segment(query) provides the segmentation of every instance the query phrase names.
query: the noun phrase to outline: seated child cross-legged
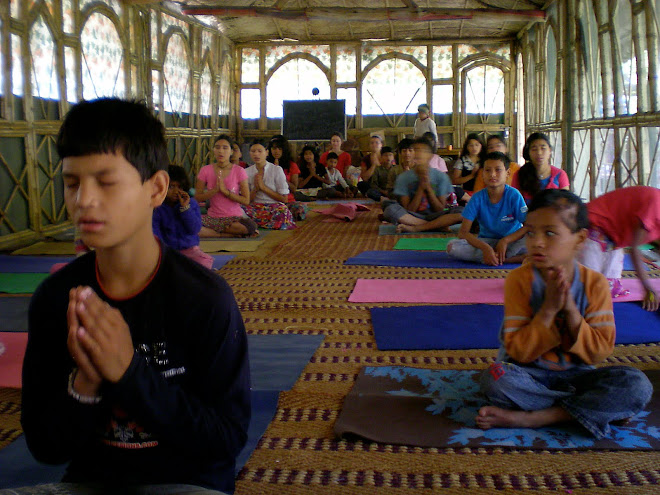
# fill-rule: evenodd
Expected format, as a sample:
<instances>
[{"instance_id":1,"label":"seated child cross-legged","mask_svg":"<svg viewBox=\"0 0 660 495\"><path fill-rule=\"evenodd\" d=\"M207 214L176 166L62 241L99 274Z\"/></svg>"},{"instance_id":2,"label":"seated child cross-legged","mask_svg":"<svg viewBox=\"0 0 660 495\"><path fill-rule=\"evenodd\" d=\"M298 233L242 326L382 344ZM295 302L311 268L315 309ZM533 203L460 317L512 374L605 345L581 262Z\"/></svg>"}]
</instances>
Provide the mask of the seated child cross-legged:
<instances>
[{"instance_id":1,"label":"seated child cross-legged","mask_svg":"<svg viewBox=\"0 0 660 495\"><path fill-rule=\"evenodd\" d=\"M232 290L224 279L156 239L152 224L153 209L161 205L168 192L168 160L164 126L144 104L108 98L77 103L67 114L57 136L57 151L62 160L65 205L85 244L95 249L43 280L32 297L28 317L28 340L23 366L21 422L29 450L38 462L68 465L62 483L47 493L209 493L230 492L234 490L235 460L245 444L251 411L247 339L244 324Z\"/></svg>"},{"instance_id":2,"label":"seated child cross-legged","mask_svg":"<svg viewBox=\"0 0 660 495\"><path fill-rule=\"evenodd\" d=\"M461 217L458 208L446 208L446 197L453 191L448 175L428 166L433 152L432 145L424 138L417 138L412 146L414 151L414 168L400 174L396 179L393 194L398 198L398 202L388 201L383 202L383 218L389 222L397 224L397 231L414 231L418 228L433 224L434 228L429 230L441 230L453 224L460 222Z\"/></svg>"},{"instance_id":3,"label":"seated child cross-legged","mask_svg":"<svg viewBox=\"0 0 660 495\"><path fill-rule=\"evenodd\" d=\"M324 184L322 189L317 192L317 199L332 198L348 198L352 197L352 193L346 182L337 168L338 160L338 156L333 152L329 152L326 157L326 164L327 172L326 177L329 182L328 184Z\"/></svg>"},{"instance_id":4,"label":"seated child cross-legged","mask_svg":"<svg viewBox=\"0 0 660 495\"><path fill-rule=\"evenodd\" d=\"M612 353L615 342L615 326L612 301L607 281L604 276L577 263L576 255L587 237L588 220L585 206L578 197L566 190L553 189L540 192L531 202L526 222L529 262L511 272L506 278L504 290L504 319L500 332L501 345L497 361L481 376L481 388L491 405L482 407L476 418L477 425L484 429L495 427L539 427L562 422L576 421L598 439L610 435L610 423L627 420L642 410L650 400L653 391L650 381L642 371L628 366L610 366L594 368L595 364L602 362Z\"/></svg>"},{"instance_id":5,"label":"seated child cross-legged","mask_svg":"<svg viewBox=\"0 0 660 495\"><path fill-rule=\"evenodd\" d=\"M486 188L474 194L463 212L463 219L458 239L450 242L447 247L448 256L467 261L474 261L496 266L506 262L511 263L522 262L525 252L524 235L526 231L522 224L525 219L527 207L520 192L506 184L510 160L504 153L494 152L485 157L483 172ZM469 232L475 219L479 222L480 229L478 237Z\"/></svg>"},{"instance_id":6,"label":"seated child cross-legged","mask_svg":"<svg viewBox=\"0 0 660 495\"><path fill-rule=\"evenodd\" d=\"M296 228L294 217L286 203L289 192L286 176L282 168L267 161L267 151L265 143L258 139L254 139L250 147L250 155L254 164L246 169L250 193L250 204L243 207L247 215L256 222L259 227L278 230L288 230Z\"/></svg>"},{"instance_id":7,"label":"seated child cross-legged","mask_svg":"<svg viewBox=\"0 0 660 495\"><path fill-rule=\"evenodd\" d=\"M247 237L258 234L256 223L246 216L240 205L249 205L249 189L247 173L241 166L233 164L230 160L234 143L231 137L227 135L219 135L214 142L213 151L216 162L202 167L198 174L196 186L196 198L200 201L209 201L209 207L206 214L202 216L202 227L200 231L200 237Z\"/></svg>"},{"instance_id":8,"label":"seated child cross-legged","mask_svg":"<svg viewBox=\"0 0 660 495\"><path fill-rule=\"evenodd\" d=\"M199 246L199 234L202 224L199 206L196 200L190 197L188 193L190 182L183 167L170 165L167 170L170 178L168 192L163 204L154 210L152 223L154 235L159 238L168 246L180 252L209 269L211 269L214 261L213 257L203 252Z\"/></svg>"}]
</instances>

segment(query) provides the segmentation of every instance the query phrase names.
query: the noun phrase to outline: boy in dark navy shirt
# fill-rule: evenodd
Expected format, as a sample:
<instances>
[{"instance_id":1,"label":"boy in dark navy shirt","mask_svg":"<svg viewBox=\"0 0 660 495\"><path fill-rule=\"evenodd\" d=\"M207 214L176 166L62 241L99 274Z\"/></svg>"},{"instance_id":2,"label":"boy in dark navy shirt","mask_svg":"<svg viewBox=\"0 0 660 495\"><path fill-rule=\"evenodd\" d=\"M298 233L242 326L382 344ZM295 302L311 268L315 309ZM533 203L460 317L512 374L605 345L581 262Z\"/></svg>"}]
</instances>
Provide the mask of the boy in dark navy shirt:
<instances>
[{"instance_id":1,"label":"boy in dark navy shirt","mask_svg":"<svg viewBox=\"0 0 660 495\"><path fill-rule=\"evenodd\" d=\"M113 99L104 99L76 104L65 118L56 143L61 158L67 210L86 244L96 250L80 257L43 282L32 297L29 314L29 336L23 370L22 423L31 452L39 462L70 463L63 481L121 491L154 487L159 491L175 484L177 494L208 489L232 491L235 459L245 443L250 416L249 374L245 328L230 287L222 278L159 242L152 233L152 212L162 203L168 191L167 158L163 126L143 104Z\"/></svg>"}]
</instances>

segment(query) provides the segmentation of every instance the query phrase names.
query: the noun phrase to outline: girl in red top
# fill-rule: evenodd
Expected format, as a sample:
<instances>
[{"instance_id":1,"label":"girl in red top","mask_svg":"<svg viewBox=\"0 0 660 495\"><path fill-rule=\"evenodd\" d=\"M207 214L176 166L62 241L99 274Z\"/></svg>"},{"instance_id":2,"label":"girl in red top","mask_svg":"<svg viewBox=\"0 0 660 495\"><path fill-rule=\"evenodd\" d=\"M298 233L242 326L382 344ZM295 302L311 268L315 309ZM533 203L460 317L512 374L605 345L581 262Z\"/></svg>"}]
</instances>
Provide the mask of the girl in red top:
<instances>
[{"instance_id":1,"label":"girl in red top","mask_svg":"<svg viewBox=\"0 0 660 495\"><path fill-rule=\"evenodd\" d=\"M344 178L345 176L346 169L352 165L351 155L347 152L342 150L341 147L343 143L343 137L338 131L332 134L330 141L331 150L324 152L320 157L319 161L322 165L326 166L328 153L332 152L336 153L338 157L338 162L336 168Z\"/></svg>"},{"instance_id":2,"label":"girl in red top","mask_svg":"<svg viewBox=\"0 0 660 495\"><path fill-rule=\"evenodd\" d=\"M528 138L523 149L523 157L525 160L525 164L513 177L511 185L519 190L528 204L535 195L542 190L549 189L569 189L569 180L565 171L551 165L552 148L548 136L542 133L533 133Z\"/></svg>"}]
</instances>

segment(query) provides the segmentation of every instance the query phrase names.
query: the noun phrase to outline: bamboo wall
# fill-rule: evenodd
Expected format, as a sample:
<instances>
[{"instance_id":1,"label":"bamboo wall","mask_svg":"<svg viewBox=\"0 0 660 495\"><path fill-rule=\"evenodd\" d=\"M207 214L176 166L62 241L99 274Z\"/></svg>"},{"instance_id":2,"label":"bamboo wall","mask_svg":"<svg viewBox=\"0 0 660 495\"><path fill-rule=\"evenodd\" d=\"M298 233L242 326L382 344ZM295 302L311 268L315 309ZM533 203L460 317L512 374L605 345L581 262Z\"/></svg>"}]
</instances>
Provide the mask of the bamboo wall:
<instances>
[{"instance_id":1,"label":"bamboo wall","mask_svg":"<svg viewBox=\"0 0 660 495\"><path fill-rule=\"evenodd\" d=\"M99 14L114 25L119 40L123 69L118 76L124 91L116 96L145 99L167 127L168 152L172 163L184 166L192 176L211 156L209 141L220 130L236 128L231 112L233 44L215 29L156 5L150 6L128 5L115 0L13 0L0 2L0 20L1 24L0 51L2 78L0 101L0 249L5 249L60 231L68 226L59 174L61 163L55 152L54 143L61 119L73 101L80 101L91 90L86 86L92 76L85 72L93 61L85 59L81 43L81 35L88 19ZM187 66L184 112L165 111L170 93L167 83L167 59L174 44L182 49ZM54 74L52 84L57 84L56 95L50 98L40 98L33 84L44 84L42 67L33 67L40 54L32 52L43 48L34 44L34 36L45 28L52 43ZM204 85L208 110L203 111L200 89ZM98 44L105 41L99 36Z\"/></svg>"},{"instance_id":2,"label":"bamboo wall","mask_svg":"<svg viewBox=\"0 0 660 495\"><path fill-rule=\"evenodd\" d=\"M568 173L573 191L585 199L590 199L613 189L633 185L660 186L660 96L658 84L658 36L660 20L660 0L629 1L583 0L567 0L555 3L548 11L548 23L528 27L520 35L523 56L526 124L528 132L543 131L550 135L555 148L555 165L560 164Z\"/></svg>"}]
</instances>

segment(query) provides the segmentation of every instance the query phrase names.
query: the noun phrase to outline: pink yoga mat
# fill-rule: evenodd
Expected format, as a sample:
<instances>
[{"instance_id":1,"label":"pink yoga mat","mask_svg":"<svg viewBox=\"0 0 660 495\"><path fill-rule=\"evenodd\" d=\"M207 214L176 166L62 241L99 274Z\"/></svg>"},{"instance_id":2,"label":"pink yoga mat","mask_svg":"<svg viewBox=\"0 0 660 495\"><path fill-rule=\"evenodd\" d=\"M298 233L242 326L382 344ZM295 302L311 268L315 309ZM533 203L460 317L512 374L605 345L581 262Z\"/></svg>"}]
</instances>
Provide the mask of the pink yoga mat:
<instances>
[{"instance_id":1,"label":"pink yoga mat","mask_svg":"<svg viewBox=\"0 0 660 495\"><path fill-rule=\"evenodd\" d=\"M25 332L0 332L0 344L4 347L4 351L0 356L0 387L17 388L22 388L22 366L26 348L28 334Z\"/></svg>"},{"instance_id":2,"label":"pink yoga mat","mask_svg":"<svg viewBox=\"0 0 660 495\"><path fill-rule=\"evenodd\" d=\"M420 280L394 279L358 279L353 291L349 298L349 302L372 303L435 303L439 304L472 303L503 304L503 295L504 279L471 279L467 280L425 279ZM615 298L614 302L638 301L644 298L644 290L638 279L622 279L622 285L630 291L630 295ZM650 282L656 292L660 292L660 279L654 279Z\"/></svg>"}]
</instances>

